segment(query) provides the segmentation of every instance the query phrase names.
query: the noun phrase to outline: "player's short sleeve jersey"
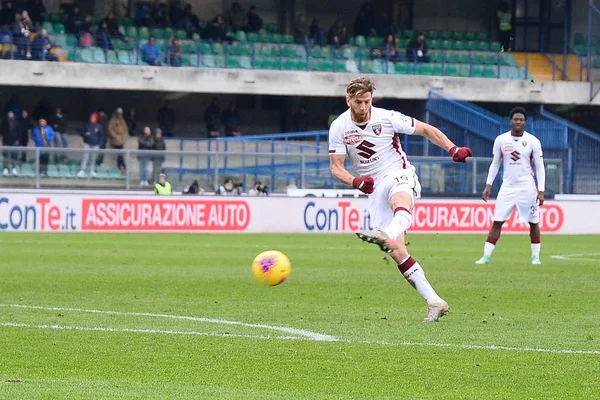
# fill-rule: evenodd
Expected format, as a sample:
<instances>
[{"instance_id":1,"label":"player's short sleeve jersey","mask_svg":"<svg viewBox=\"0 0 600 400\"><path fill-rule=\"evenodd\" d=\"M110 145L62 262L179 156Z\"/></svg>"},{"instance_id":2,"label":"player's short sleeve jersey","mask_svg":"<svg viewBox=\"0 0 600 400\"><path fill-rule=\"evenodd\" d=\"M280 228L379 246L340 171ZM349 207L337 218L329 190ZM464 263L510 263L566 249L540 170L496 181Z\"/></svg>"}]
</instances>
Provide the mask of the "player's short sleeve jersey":
<instances>
[{"instance_id":1,"label":"player's short sleeve jersey","mask_svg":"<svg viewBox=\"0 0 600 400\"><path fill-rule=\"evenodd\" d=\"M413 134L415 130L415 120L411 117L402 114L398 112L375 107L371 107L371 119L363 130L352 121L349 109L332 122L329 132L329 155L339 154L343 156L347 154L356 172L362 176L371 176L376 180L391 170L406 169L413 168L408 161L400 143L398 134Z\"/></svg>"},{"instance_id":2,"label":"player's short sleeve jersey","mask_svg":"<svg viewBox=\"0 0 600 400\"><path fill-rule=\"evenodd\" d=\"M536 137L525 131L522 137L513 137L510 131L500 135L495 139L493 151L494 156L500 156L503 160L503 185L514 186L535 185L534 174L532 166L534 162L543 162L543 155L541 143Z\"/></svg>"}]
</instances>

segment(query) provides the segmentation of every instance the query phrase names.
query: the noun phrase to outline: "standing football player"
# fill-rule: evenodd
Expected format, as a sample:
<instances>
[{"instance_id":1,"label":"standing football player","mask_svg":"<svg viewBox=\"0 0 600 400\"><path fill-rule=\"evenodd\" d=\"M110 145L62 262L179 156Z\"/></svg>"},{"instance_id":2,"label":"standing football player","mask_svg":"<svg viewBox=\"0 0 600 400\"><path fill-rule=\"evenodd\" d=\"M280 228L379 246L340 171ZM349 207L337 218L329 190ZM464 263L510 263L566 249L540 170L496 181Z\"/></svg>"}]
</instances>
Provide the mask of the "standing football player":
<instances>
[{"instance_id":1,"label":"standing football player","mask_svg":"<svg viewBox=\"0 0 600 400\"><path fill-rule=\"evenodd\" d=\"M471 149L454 145L439 129L398 112L372 106L372 98L375 85L369 78L360 77L350 81L346 88L346 102L349 108L332 123L329 133L329 150L332 175L340 181L369 195L369 210L372 221L377 230L357 233L358 237L364 241L378 245L381 250L390 254L397 264L400 271L407 280L428 303L428 312L424 322L435 322L449 311L448 303L437 294L428 281L420 264L409 254L403 237L412 223L412 212L415 202L420 196L421 189L415 169L409 162L400 144L398 134L419 135L427 137L432 143L448 151L455 162L466 162L467 157L472 156ZM359 177L355 177L343 166L347 154Z\"/></svg>"},{"instance_id":2,"label":"standing football player","mask_svg":"<svg viewBox=\"0 0 600 400\"><path fill-rule=\"evenodd\" d=\"M501 233L502 226L516 208L521 219L528 220L530 227L531 251L531 264L540 264L540 249L539 208L544 202L545 180L545 172L541 142L534 136L524 130L528 114L524 108L516 107L509 113L511 130L498 136L494 141L493 152L493 160L490 166L485 188L482 195L483 200L487 201L490 195L491 187L499 170L501 160L503 160L503 181L497 197L494 212L493 223L484 246L484 255L475 263L480 264L488 264ZM532 165L532 161L535 165L535 180Z\"/></svg>"}]
</instances>

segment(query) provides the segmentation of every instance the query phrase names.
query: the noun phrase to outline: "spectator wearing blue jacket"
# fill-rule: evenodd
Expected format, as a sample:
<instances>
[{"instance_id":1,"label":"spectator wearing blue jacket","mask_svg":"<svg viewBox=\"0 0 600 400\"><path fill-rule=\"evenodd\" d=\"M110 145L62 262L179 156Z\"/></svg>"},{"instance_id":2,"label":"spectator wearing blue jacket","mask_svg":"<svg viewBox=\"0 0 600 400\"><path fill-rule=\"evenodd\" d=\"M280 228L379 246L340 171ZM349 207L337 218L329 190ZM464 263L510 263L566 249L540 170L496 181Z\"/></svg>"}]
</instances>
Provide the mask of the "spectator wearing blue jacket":
<instances>
[{"instance_id":1,"label":"spectator wearing blue jacket","mask_svg":"<svg viewBox=\"0 0 600 400\"><path fill-rule=\"evenodd\" d=\"M91 177L95 177L96 175L95 169L96 161L100 147L104 142L104 133L102 125L99 122L99 114L95 112L90 115L90 120L84 127L81 133L81 135L84 141L84 149L86 150L82 158L80 169L78 177L82 178L86 177L86 173L89 165L89 173ZM91 161L90 158L90 152L91 154Z\"/></svg>"},{"instance_id":2,"label":"spectator wearing blue jacket","mask_svg":"<svg viewBox=\"0 0 600 400\"><path fill-rule=\"evenodd\" d=\"M38 125L33 129L32 134L32 139L35 144L37 148L48 148L54 146L55 138L55 133L52 127L47 126L47 121L44 119L40 119ZM40 172L42 175L46 175L48 166L49 158L49 153L44 151L40 150Z\"/></svg>"},{"instance_id":3,"label":"spectator wearing blue jacket","mask_svg":"<svg viewBox=\"0 0 600 400\"><path fill-rule=\"evenodd\" d=\"M152 36L149 38L149 42L142 47L141 50L142 61L150 65L158 66L161 65L162 53L160 47L156 42L156 38Z\"/></svg>"}]
</instances>

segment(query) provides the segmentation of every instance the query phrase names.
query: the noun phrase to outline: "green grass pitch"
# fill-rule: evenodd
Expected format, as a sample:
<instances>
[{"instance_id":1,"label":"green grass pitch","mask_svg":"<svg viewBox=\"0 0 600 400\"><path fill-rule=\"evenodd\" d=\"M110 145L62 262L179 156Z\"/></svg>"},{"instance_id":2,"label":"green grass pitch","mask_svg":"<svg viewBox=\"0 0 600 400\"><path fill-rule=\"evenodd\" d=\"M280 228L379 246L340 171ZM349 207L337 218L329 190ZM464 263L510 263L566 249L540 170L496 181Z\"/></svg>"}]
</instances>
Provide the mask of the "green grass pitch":
<instances>
[{"instance_id":1,"label":"green grass pitch","mask_svg":"<svg viewBox=\"0 0 600 400\"><path fill-rule=\"evenodd\" d=\"M424 302L376 247L360 242L352 235L67 234L0 234L0 399L593 399L600 399L600 236L543 236L541 266L531 266L528 235L503 235L489 265L474 265L480 256L486 235L408 235L410 253L420 261L434 287L452 306L450 314L434 324L421 323L427 311ZM261 286L252 278L250 264L255 255L270 248L285 252L293 263L290 278L278 287Z\"/></svg>"}]
</instances>

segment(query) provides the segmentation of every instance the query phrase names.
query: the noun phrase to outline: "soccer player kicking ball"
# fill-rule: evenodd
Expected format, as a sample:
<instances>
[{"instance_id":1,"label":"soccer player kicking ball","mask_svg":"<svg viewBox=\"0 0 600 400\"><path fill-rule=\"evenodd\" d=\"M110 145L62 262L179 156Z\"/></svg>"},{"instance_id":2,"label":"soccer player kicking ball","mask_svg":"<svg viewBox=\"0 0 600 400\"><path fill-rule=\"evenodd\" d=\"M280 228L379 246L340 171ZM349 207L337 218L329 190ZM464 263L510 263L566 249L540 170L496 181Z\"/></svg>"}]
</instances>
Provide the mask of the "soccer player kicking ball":
<instances>
[{"instance_id":1,"label":"soccer player kicking ball","mask_svg":"<svg viewBox=\"0 0 600 400\"><path fill-rule=\"evenodd\" d=\"M368 232L356 233L358 237L364 241L378 245L381 250L390 254L397 263L399 270L407 280L428 303L428 312L424 322L435 322L449 311L449 306L435 291L426 278L423 270L417 261L409 255L403 236L412 224L412 211L421 189L415 169L409 162L400 144L398 134L414 134L427 137L434 144L448 151L455 162L465 162L472 153L469 148L455 146L439 129L398 112L372 106L372 96L375 89L374 83L365 76L351 80L346 88L346 101L349 109L338 117L331 125L329 133L329 150L332 175L338 180L363 192L369 194L369 210L371 218L377 230ZM347 154L355 170L360 176L355 178L343 165Z\"/></svg>"},{"instance_id":2,"label":"soccer player kicking ball","mask_svg":"<svg viewBox=\"0 0 600 400\"><path fill-rule=\"evenodd\" d=\"M510 112L510 131L500 135L495 139L493 149L493 160L490 166L485 188L482 195L483 200L487 201L490 195L491 187L499 170L501 159L503 160L503 181L497 197L494 213L494 221L484 246L484 255L475 263L480 264L488 264L496 244L500 236L503 224L510 216L516 206L520 217L529 221L532 257L531 264L541 264L540 257L540 249L539 208L544 202L545 180L545 172L541 142L534 136L524 130L527 117L526 110L518 106ZM532 162L535 164L537 187L532 168Z\"/></svg>"}]
</instances>

